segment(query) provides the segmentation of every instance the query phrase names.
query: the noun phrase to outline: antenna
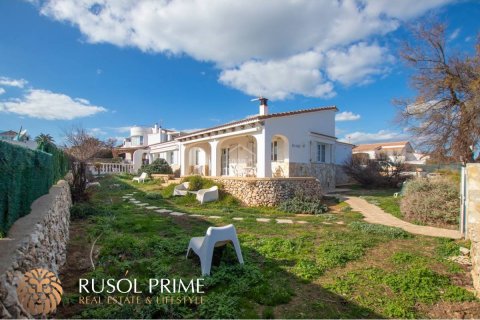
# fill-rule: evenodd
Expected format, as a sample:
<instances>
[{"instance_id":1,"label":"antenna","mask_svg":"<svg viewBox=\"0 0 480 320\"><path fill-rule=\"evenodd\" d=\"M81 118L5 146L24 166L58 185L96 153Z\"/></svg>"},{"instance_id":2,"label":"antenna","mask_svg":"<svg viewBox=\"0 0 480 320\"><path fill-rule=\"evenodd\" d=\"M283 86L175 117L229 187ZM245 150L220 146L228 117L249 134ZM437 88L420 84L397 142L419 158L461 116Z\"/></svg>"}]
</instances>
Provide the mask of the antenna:
<instances>
[{"instance_id":1,"label":"antenna","mask_svg":"<svg viewBox=\"0 0 480 320\"><path fill-rule=\"evenodd\" d=\"M264 96L260 96L257 98L251 99L251 102L256 101L260 101L260 105L264 105L267 106L268 99L263 97Z\"/></svg>"}]
</instances>

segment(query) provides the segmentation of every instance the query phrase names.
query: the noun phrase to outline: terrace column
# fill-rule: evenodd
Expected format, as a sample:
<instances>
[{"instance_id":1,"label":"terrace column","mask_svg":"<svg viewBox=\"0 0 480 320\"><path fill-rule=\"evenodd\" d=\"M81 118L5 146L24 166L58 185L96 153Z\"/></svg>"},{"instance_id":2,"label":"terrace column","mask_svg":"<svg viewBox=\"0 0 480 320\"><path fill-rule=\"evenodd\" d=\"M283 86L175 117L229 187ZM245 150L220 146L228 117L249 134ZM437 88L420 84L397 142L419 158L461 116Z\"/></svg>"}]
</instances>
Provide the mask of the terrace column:
<instances>
[{"instance_id":1,"label":"terrace column","mask_svg":"<svg viewBox=\"0 0 480 320\"><path fill-rule=\"evenodd\" d=\"M257 146L257 177L261 178L268 177L272 177L271 164L271 150L270 139L266 139L265 129L263 129L261 134L255 135Z\"/></svg>"},{"instance_id":2,"label":"terrace column","mask_svg":"<svg viewBox=\"0 0 480 320\"><path fill-rule=\"evenodd\" d=\"M214 140L209 142L211 152L210 159L210 176L219 176L218 172L217 159L217 151L218 141L216 140Z\"/></svg>"},{"instance_id":3,"label":"terrace column","mask_svg":"<svg viewBox=\"0 0 480 320\"><path fill-rule=\"evenodd\" d=\"M187 173L186 172L188 164L187 162L188 158L186 154L187 148L185 147L186 146L182 144L181 143L179 152L180 154L180 175L183 176Z\"/></svg>"}]
</instances>

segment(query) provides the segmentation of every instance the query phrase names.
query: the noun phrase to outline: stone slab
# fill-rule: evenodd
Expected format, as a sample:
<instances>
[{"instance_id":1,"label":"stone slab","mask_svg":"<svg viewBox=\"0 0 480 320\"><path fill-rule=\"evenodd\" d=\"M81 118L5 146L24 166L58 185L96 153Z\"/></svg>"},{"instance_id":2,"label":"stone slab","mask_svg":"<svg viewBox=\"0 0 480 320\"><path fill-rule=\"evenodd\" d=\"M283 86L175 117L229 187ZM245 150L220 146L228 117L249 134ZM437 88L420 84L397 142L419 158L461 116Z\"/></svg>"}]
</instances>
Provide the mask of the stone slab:
<instances>
[{"instance_id":1,"label":"stone slab","mask_svg":"<svg viewBox=\"0 0 480 320\"><path fill-rule=\"evenodd\" d=\"M269 222L272 220L268 218L256 218L256 221L261 222Z\"/></svg>"},{"instance_id":2,"label":"stone slab","mask_svg":"<svg viewBox=\"0 0 480 320\"><path fill-rule=\"evenodd\" d=\"M209 216L209 218L214 219L219 219L222 217L218 216Z\"/></svg>"},{"instance_id":3,"label":"stone slab","mask_svg":"<svg viewBox=\"0 0 480 320\"><path fill-rule=\"evenodd\" d=\"M169 214L173 216L182 216L186 214L187 213L177 212L170 212Z\"/></svg>"},{"instance_id":4,"label":"stone slab","mask_svg":"<svg viewBox=\"0 0 480 320\"><path fill-rule=\"evenodd\" d=\"M280 224L291 224L294 222L290 219L276 219L276 222Z\"/></svg>"},{"instance_id":5,"label":"stone slab","mask_svg":"<svg viewBox=\"0 0 480 320\"><path fill-rule=\"evenodd\" d=\"M298 224L308 224L308 222L306 221L297 221Z\"/></svg>"},{"instance_id":6,"label":"stone slab","mask_svg":"<svg viewBox=\"0 0 480 320\"><path fill-rule=\"evenodd\" d=\"M235 217L231 218L234 220L241 221L245 219L241 217L240 217Z\"/></svg>"},{"instance_id":7,"label":"stone slab","mask_svg":"<svg viewBox=\"0 0 480 320\"><path fill-rule=\"evenodd\" d=\"M150 210L159 209L159 207L155 206L149 206L145 207L145 208Z\"/></svg>"},{"instance_id":8,"label":"stone slab","mask_svg":"<svg viewBox=\"0 0 480 320\"><path fill-rule=\"evenodd\" d=\"M155 212L160 213L168 213L172 212L172 210L164 209L158 209L160 210L155 210Z\"/></svg>"}]
</instances>

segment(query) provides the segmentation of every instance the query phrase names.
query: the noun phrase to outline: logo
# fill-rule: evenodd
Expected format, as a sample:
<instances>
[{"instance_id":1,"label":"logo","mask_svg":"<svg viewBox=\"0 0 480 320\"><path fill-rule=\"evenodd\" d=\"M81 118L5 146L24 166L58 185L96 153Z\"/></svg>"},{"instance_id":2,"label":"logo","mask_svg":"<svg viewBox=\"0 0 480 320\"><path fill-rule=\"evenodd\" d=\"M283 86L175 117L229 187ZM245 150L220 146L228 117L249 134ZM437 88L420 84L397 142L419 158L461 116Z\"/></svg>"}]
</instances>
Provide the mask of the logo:
<instances>
[{"instance_id":1,"label":"logo","mask_svg":"<svg viewBox=\"0 0 480 320\"><path fill-rule=\"evenodd\" d=\"M17 290L17 294L20 302L25 309L32 315L45 315L55 311L58 304L60 303L63 292L60 281L53 272L39 268L26 272L20 281Z\"/></svg>"}]
</instances>

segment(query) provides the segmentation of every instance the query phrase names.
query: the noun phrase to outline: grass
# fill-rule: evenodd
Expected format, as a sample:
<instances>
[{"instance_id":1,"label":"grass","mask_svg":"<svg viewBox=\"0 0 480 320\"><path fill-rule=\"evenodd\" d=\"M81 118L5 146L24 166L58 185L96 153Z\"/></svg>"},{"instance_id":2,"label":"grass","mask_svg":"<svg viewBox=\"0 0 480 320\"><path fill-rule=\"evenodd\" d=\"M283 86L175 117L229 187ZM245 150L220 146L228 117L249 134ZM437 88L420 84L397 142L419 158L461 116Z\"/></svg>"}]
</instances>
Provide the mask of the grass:
<instances>
[{"instance_id":1,"label":"grass","mask_svg":"<svg viewBox=\"0 0 480 320\"><path fill-rule=\"evenodd\" d=\"M376 205L381 208L386 212L391 214L396 217L403 218L400 208L400 197L394 198L393 194L400 191L400 189L367 189L353 188L353 190L348 192L348 194L361 197L370 203Z\"/></svg>"},{"instance_id":2,"label":"grass","mask_svg":"<svg viewBox=\"0 0 480 320\"><path fill-rule=\"evenodd\" d=\"M460 268L454 269L445 257L459 248L457 242L407 234L403 230L364 223L361 215L344 205L336 205L337 211L317 216L297 216L279 211L273 208L247 208L239 206L235 199L224 194L219 202L200 205L191 197L171 197L172 187L162 188L154 182L133 185L127 178L107 177L101 181L102 187L92 192L91 203L77 207L78 219L72 222L72 230L81 230L71 235L70 248L77 250L89 250L91 243L98 238L94 259L96 268L93 272L88 266L80 273L70 274L66 271L66 278L130 278L144 284L150 278L197 278L200 274L199 260L195 258L186 260L184 256L190 237L203 235L209 226L235 223L241 244L245 262L244 266L238 264L232 246L215 252L212 275L206 278L206 292L204 303L200 305L90 305L77 308L71 316L86 318L340 318L429 317L428 306L435 302L454 303L466 301L480 305L465 288L457 286L453 280L463 276ZM206 216L219 215L220 219L185 217L174 217L139 208L123 200L120 196L135 191L135 198L159 207ZM66 286L63 304L60 308L60 317L75 306L78 298L76 281ZM309 224L294 224L258 223L254 218L261 217L288 217L294 220L306 220ZM243 217L244 221L233 221L231 217Z\"/></svg>"}]
</instances>

